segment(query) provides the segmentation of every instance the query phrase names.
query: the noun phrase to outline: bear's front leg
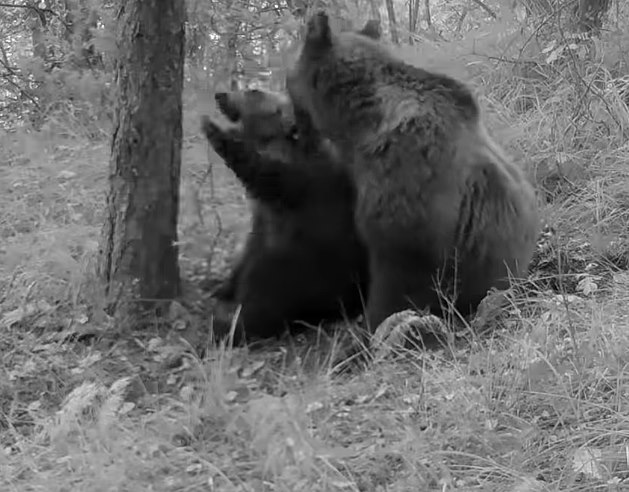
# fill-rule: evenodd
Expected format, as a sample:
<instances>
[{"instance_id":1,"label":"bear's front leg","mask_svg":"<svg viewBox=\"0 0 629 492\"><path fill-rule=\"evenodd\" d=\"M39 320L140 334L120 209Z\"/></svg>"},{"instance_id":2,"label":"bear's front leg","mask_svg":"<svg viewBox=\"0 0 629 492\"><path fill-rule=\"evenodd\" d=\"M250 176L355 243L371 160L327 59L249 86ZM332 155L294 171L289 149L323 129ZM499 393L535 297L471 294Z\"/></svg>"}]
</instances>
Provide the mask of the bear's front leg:
<instances>
[{"instance_id":1,"label":"bear's front leg","mask_svg":"<svg viewBox=\"0 0 629 492\"><path fill-rule=\"evenodd\" d=\"M370 283L366 313L367 328L372 334L383 321L391 315L408 309L436 311L440 308L440 301L434 279L435 269L429 263L423 264L421 258L398 251L393 250L374 252L370 252Z\"/></svg>"},{"instance_id":2,"label":"bear's front leg","mask_svg":"<svg viewBox=\"0 0 629 492\"><path fill-rule=\"evenodd\" d=\"M220 123L204 115L201 122L202 129L208 141L218 155L226 161L232 159L234 153L242 152L243 141L241 133L238 128L234 126L230 127L225 127Z\"/></svg>"}]
</instances>

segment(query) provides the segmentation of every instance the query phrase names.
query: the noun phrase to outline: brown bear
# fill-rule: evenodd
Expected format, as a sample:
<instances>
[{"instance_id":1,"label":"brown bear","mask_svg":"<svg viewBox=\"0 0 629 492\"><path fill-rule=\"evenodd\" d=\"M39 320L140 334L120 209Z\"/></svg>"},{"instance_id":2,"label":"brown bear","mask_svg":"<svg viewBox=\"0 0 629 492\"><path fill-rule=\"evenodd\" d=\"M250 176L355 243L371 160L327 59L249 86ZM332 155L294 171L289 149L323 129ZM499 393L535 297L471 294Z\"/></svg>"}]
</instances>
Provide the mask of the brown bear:
<instances>
[{"instance_id":1,"label":"brown bear","mask_svg":"<svg viewBox=\"0 0 629 492\"><path fill-rule=\"evenodd\" d=\"M239 317L238 335L244 334L249 338L279 335L287 325L296 327L300 321L312 324L355 317L362 313L368 286L368 266L366 250L354 226L355 190L345 166L337 164L333 148L321 140L297 139L293 120L287 117L282 95L261 90L247 90L242 92L220 93L215 96L219 106L231 121L228 126L205 116L202 123L203 130L211 145L244 185L248 193L256 203L261 237L253 237L232 278L234 285L233 302L242 305Z\"/></svg>"},{"instance_id":2,"label":"brown bear","mask_svg":"<svg viewBox=\"0 0 629 492\"><path fill-rule=\"evenodd\" d=\"M274 155L284 155L287 148L293 145L295 128L292 104L286 94L256 90L215 93L215 100L219 109L231 122L240 124L240 130L245 133L240 138L246 140L259 152ZM213 293L214 297L224 301L234 301L239 277L244 268L260 249L265 247L265 242L279 235L272 232L273 225L281 223L281 211L255 199L246 189L249 199L252 218L252 227L242 252L228 276Z\"/></svg>"},{"instance_id":3,"label":"brown bear","mask_svg":"<svg viewBox=\"0 0 629 492\"><path fill-rule=\"evenodd\" d=\"M535 192L522 170L511 161L488 135L480 118L480 109L470 89L460 81L404 63L379 42L379 25L371 20L361 31L333 33L325 12L319 12L309 20L305 40L298 58L287 77L287 88L295 108L299 127L317 131L337 145L342 157L339 162L347 165L357 190L356 225L368 249L371 281L367 305L367 324L372 331L389 315L411 307L429 308L436 314L444 314L438 291L455 296L454 305L463 316L472 313L490 288L507 288L509 275L520 276L526 272L535 246L538 228L538 212Z\"/></svg>"}]
</instances>

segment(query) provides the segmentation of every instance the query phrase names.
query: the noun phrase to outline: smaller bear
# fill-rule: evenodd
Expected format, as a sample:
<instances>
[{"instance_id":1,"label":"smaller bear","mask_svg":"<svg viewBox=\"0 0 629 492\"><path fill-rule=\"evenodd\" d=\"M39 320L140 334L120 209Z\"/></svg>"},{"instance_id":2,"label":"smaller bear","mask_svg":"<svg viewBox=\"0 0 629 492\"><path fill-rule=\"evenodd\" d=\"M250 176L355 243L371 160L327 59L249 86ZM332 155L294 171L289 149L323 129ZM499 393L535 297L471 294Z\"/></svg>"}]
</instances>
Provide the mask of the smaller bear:
<instances>
[{"instance_id":1,"label":"smaller bear","mask_svg":"<svg viewBox=\"0 0 629 492\"><path fill-rule=\"evenodd\" d=\"M239 124L242 135L238 137L244 139L260 153L274 155L283 154L288 146L292 148L295 128L292 105L288 97L281 93L253 90L221 92L215 94L215 100L219 109L231 122ZM274 237L273 232L267 232L280 219L281 213L277 208L273 209L262 201L256 200L246 188L252 215L252 228L247 238L243 250L227 278L213 291L213 297L225 301L234 301L239 277L245 267L261 248L265 248L265 241Z\"/></svg>"},{"instance_id":2,"label":"smaller bear","mask_svg":"<svg viewBox=\"0 0 629 492\"><path fill-rule=\"evenodd\" d=\"M252 238L233 278L234 284L234 302L241 305L237 335L262 338L281 334L286 326L295 327L299 321L312 324L355 317L362 313L364 296L368 288L367 254L354 226L355 191L345 167L337 164L333 147L321 140L296 139L292 116L280 102L287 100L274 93L257 90L242 91L215 95L219 107L232 122L227 126L207 117L203 117L202 128L211 145L244 185L258 212L264 210L260 220L261 237ZM218 327L218 332L225 331L225 327Z\"/></svg>"},{"instance_id":3,"label":"smaller bear","mask_svg":"<svg viewBox=\"0 0 629 492\"><path fill-rule=\"evenodd\" d=\"M443 314L438 290L456 298L455 306L462 315L471 314L492 287L507 288L509 275L520 276L525 274L534 251L539 225L535 192L522 170L509 159L488 134L480 118L480 109L470 89L460 81L404 63L379 42L380 30L373 20L360 31L332 33L327 15L321 11L309 19L306 37L298 59L287 76L287 87L295 109L299 127L317 131L337 146L357 190L356 225L369 253L370 287L367 305L367 325L373 331L391 314L413 307Z\"/></svg>"}]
</instances>

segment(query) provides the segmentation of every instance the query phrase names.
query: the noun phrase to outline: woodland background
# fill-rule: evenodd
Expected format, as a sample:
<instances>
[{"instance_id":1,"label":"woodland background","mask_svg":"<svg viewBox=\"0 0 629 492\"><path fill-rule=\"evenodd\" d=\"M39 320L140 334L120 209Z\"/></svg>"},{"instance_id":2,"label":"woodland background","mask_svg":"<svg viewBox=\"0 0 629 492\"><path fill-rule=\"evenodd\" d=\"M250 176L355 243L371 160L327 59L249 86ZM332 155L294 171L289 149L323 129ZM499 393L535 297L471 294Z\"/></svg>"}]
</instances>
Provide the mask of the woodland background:
<instances>
[{"instance_id":1,"label":"woodland background","mask_svg":"<svg viewBox=\"0 0 629 492\"><path fill-rule=\"evenodd\" d=\"M334 339L305 349L281 342L260 353L225 348L198 359L175 333L181 328L207 329L207 321L186 304L171 312L175 335L147 328L144 333L118 340L113 321L98 308L101 296L91 273L104 219L115 90L118 3L92 0L16 0L0 3L0 489L10 491L46 490L395 491L439 490L556 491L627 490L629 422L629 233L629 5L620 0L491 0L187 1L183 154L179 227L181 273L193 299L203 278L222 275L250 226L245 191L208 147L199 130L199 115L213 111L214 91L256 86L280 90L304 20L316 9L326 8L340 25L359 26L371 18L381 18L387 41L408 61L462 78L473 84L495 137L530 174L540 192L545 226L527 283L514 290L508 307L482 314L488 332L428 353L399 353L349 371L336 361Z\"/></svg>"}]
</instances>

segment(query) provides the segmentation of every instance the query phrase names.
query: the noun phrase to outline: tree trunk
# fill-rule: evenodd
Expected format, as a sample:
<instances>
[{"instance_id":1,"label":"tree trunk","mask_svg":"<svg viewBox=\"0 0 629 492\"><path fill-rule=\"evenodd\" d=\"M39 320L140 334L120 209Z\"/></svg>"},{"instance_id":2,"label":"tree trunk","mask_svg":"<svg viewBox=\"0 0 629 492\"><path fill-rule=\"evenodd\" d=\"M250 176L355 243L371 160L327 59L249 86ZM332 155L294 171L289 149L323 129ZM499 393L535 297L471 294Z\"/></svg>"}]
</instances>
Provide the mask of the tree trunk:
<instances>
[{"instance_id":1,"label":"tree trunk","mask_svg":"<svg viewBox=\"0 0 629 492\"><path fill-rule=\"evenodd\" d=\"M427 27L432 30L432 19L430 7L430 0L424 0L424 14L426 21Z\"/></svg>"},{"instance_id":2,"label":"tree trunk","mask_svg":"<svg viewBox=\"0 0 629 492\"><path fill-rule=\"evenodd\" d=\"M416 32L419 18L419 10L420 0L409 0L409 44L414 44L413 35Z\"/></svg>"},{"instance_id":3,"label":"tree trunk","mask_svg":"<svg viewBox=\"0 0 629 492\"><path fill-rule=\"evenodd\" d=\"M226 76L226 80L230 91L235 91L239 89L240 70L238 65L238 51L239 37L238 32L240 28L239 23L232 26L227 35L226 45L227 51Z\"/></svg>"},{"instance_id":4,"label":"tree trunk","mask_svg":"<svg viewBox=\"0 0 629 492\"><path fill-rule=\"evenodd\" d=\"M27 9L25 15L31 31L33 56L45 61L47 58L47 48L45 36L45 31L47 27L46 22L46 17L41 13L33 9ZM32 1L28 5L36 6L36 2ZM49 8L47 4L44 7Z\"/></svg>"},{"instance_id":5,"label":"tree trunk","mask_svg":"<svg viewBox=\"0 0 629 492\"><path fill-rule=\"evenodd\" d=\"M98 19L98 14L97 10L84 0L64 0L65 18L66 29L65 34L65 38L71 47L71 62L78 68L102 68L103 64L102 56L96 52L93 42L93 35L92 30L97 29Z\"/></svg>"},{"instance_id":6,"label":"tree trunk","mask_svg":"<svg viewBox=\"0 0 629 492\"><path fill-rule=\"evenodd\" d=\"M372 19L381 22L381 17L377 0L370 0L370 4L371 16Z\"/></svg>"},{"instance_id":7,"label":"tree trunk","mask_svg":"<svg viewBox=\"0 0 629 492\"><path fill-rule=\"evenodd\" d=\"M397 30L397 26L394 8L393 0L386 0L386 5L390 28L392 42L399 45L399 39Z\"/></svg>"},{"instance_id":8,"label":"tree trunk","mask_svg":"<svg viewBox=\"0 0 629 492\"><path fill-rule=\"evenodd\" d=\"M121 0L119 14L119 55L116 71L118 102L115 111L107 204L107 218L102 232L98 273L106 283L109 307L117 318L135 320L142 311L159 307L158 300L171 299L179 294L180 285L178 261L177 232L182 136L182 89L183 83L185 2L178 0Z\"/></svg>"}]
</instances>

